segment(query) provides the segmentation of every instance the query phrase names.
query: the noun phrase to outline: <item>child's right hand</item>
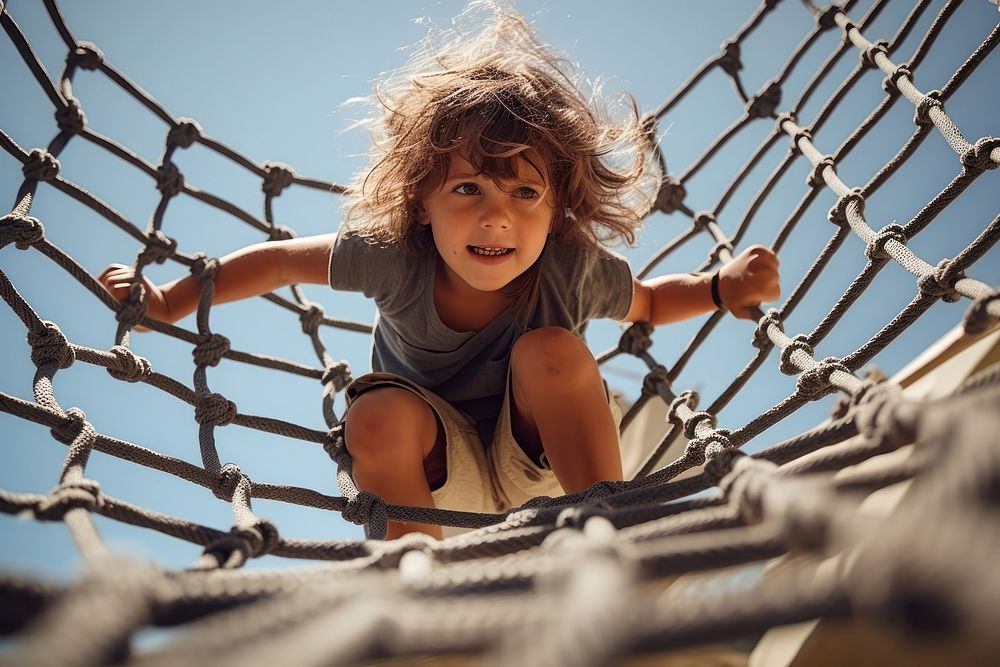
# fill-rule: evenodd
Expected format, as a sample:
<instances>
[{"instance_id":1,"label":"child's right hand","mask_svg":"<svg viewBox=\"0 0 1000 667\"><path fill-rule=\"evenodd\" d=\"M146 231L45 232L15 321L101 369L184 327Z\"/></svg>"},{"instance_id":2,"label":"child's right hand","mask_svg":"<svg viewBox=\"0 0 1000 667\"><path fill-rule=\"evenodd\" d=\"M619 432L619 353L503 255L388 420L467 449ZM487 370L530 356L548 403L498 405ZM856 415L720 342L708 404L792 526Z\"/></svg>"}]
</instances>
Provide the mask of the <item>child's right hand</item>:
<instances>
[{"instance_id":1,"label":"child's right hand","mask_svg":"<svg viewBox=\"0 0 1000 667\"><path fill-rule=\"evenodd\" d=\"M97 278L116 301L123 302L128 298L131 288L136 282L135 270L123 264L113 264L107 267ZM139 283L141 287L142 299L146 306L146 316L159 321L168 322L169 309L164 295L160 288L143 275ZM137 326L136 330L141 332L150 331L146 327Z\"/></svg>"},{"instance_id":2,"label":"child's right hand","mask_svg":"<svg viewBox=\"0 0 1000 667\"><path fill-rule=\"evenodd\" d=\"M747 248L731 261L720 268L719 275L719 290L721 298L727 309L738 319L756 320L754 309L758 308L761 303L775 301L780 297L779 261L777 255L769 248L759 245L754 245Z\"/></svg>"},{"instance_id":3,"label":"child's right hand","mask_svg":"<svg viewBox=\"0 0 1000 667\"><path fill-rule=\"evenodd\" d=\"M331 249L337 234L331 234L278 241L270 241L251 245L222 257L214 277L213 304L225 303L264 294L293 283L327 284ZM97 278L115 300L126 301L134 285L139 285L146 308L146 317L169 324L179 321L197 309L201 296L201 285L197 276L190 274L158 286L143 276L138 282L133 268L120 264L111 264ZM147 327L136 327L136 331L148 331Z\"/></svg>"}]
</instances>

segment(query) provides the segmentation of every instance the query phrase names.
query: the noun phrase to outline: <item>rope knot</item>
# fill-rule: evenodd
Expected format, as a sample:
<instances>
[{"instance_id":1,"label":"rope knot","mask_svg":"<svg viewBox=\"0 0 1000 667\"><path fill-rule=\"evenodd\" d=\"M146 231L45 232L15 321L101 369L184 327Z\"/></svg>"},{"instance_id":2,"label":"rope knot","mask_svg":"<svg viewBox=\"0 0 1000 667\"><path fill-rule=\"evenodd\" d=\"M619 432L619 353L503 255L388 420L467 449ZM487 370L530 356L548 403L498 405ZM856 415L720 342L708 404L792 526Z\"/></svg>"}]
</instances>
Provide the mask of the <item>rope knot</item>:
<instances>
[{"instance_id":1,"label":"rope knot","mask_svg":"<svg viewBox=\"0 0 1000 667\"><path fill-rule=\"evenodd\" d=\"M65 411L64 421L51 429L50 432L54 439L68 446L72 444L79 436L87 425L85 413L80 408L72 407Z\"/></svg>"},{"instance_id":2,"label":"rope knot","mask_svg":"<svg viewBox=\"0 0 1000 667\"><path fill-rule=\"evenodd\" d=\"M747 118L752 119L766 117L774 117L776 108L781 104L782 93L780 82L776 80L770 80L761 91L748 100L745 107Z\"/></svg>"},{"instance_id":3,"label":"rope knot","mask_svg":"<svg viewBox=\"0 0 1000 667\"><path fill-rule=\"evenodd\" d=\"M29 330L27 334L27 342L32 347L31 358L37 368L49 363L58 363L59 368L67 368L74 362L76 357L75 352L69 343L66 337L57 325L50 321L42 321L40 327Z\"/></svg>"},{"instance_id":4,"label":"rope knot","mask_svg":"<svg viewBox=\"0 0 1000 667\"><path fill-rule=\"evenodd\" d=\"M717 422L716 417L710 413L703 411L693 413L693 415L683 424L683 429L685 437L690 440L698 437L697 432L698 427L707 422L709 428L714 430Z\"/></svg>"},{"instance_id":5,"label":"rope knot","mask_svg":"<svg viewBox=\"0 0 1000 667\"><path fill-rule=\"evenodd\" d=\"M904 229L900 224L892 223L882 228L871 242L867 246L865 250L865 254L868 259L872 261L888 260L891 256L886 248L886 244L889 240L893 240L901 244L905 245L907 240Z\"/></svg>"},{"instance_id":6,"label":"rope knot","mask_svg":"<svg viewBox=\"0 0 1000 667\"><path fill-rule=\"evenodd\" d=\"M241 469L236 465L232 463L227 463L221 467L217 473L217 481L212 493L219 499L227 502L231 502L236 490L236 489L243 477Z\"/></svg>"},{"instance_id":7,"label":"rope knot","mask_svg":"<svg viewBox=\"0 0 1000 667\"><path fill-rule=\"evenodd\" d=\"M715 244L710 252L709 257L710 262L713 264L720 261L721 254L724 249L729 251L731 255L734 251L734 247L730 240L725 240Z\"/></svg>"},{"instance_id":8,"label":"rope knot","mask_svg":"<svg viewBox=\"0 0 1000 667\"><path fill-rule=\"evenodd\" d=\"M157 189L167 198L173 198L184 190L185 181L183 176L178 167L172 162L166 162L158 166L156 174Z\"/></svg>"},{"instance_id":9,"label":"rope knot","mask_svg":"<svg viewBox=\"0 0 1000 667\"><path fill-rule=\"evenodd\" d=\"M716 64L731 77L736 77L739 71L743 70L743 65L741 61L741 49L738 43L727 40L721 45L722 51L716 61Z\"/></svg>"},{"instance_id":10,"label":"rope knot","mask_svg":"<svg viewBox=\"0 0 1000 667\"><path fill-rule=\"evenodd\" d=\"M870 44L865 50L860 53L860 61L870 68L875 69L879 68L877 57L880 54L888 58L888 50L889 42L885 40L880 40Z\"/></svg>"},{"instance_id":11,"label":"rope knot","mask_svg":"<svg viewBox=\"0 0 1000 667\"><path fill-rule=\"evenodd\" d=\"M177 240L167 237L161 230L154 230L147 234L147 246L140 254L138 258L138 263L144 265L153 263L162 264L174 255L177 247Z\"/></svg>"},{"instance_id":12,"label":"rope knot","mask_svg":"<svg viewBox=\"0 0 1000 667\"><path fill-rule=\"evenodd\" d=\"M963 325L965 333L972 335L983 333L995 323L997 318L989 313L988 309L991 304L1000 301L1000 289L994 289L981 297L976 298L966 312L963 318Z\"/></svg>"},{"instance_id":13,"label":"rope knot","mask_svg":"<svg viewBox=\"0 0 1000 667\"><path fill-rule=\"evenodd\" d=\"M61 520L67 512L73 509L84 509L92 512L103 504L99 482L89 479L81 479L62 483L49 495L39 503L34 510L35 519L44 520Z\"/></svg>"},{"instance_id":14,"label":"rope knot","mask_svg":"<svg viewBox=\"0 0 1000 667\"><path fill-rule=\"evenodd\" d=\"M371 523L373 519L381 517L383 521L388 519L386 505L383 499L377 495L361 489L354 498L349 499L342 513L344 519L357 525L365 525Z\"/></svg>"},{"instance_id":15,"label":"rope knot","mask_svg":"<svg viewBox=\"0 0 1000 667\"><path fill-rule=\"evenodd\" d=\"M659 394L658 386L666 386L669 391L670 385L670 379L667 368L658 364L651 369L643 378L641 390L642 395L651 396Z\"/></svg>"},{"instance_id":16,"label":"rope knot","mask_svg":"<svg viewBox=\"0 0 1000 667\"><path fill-rule=\"evenodd\" d=\"M836 420L847 416L851 410L864 401L868 399L868 394L873 391L877 392L879 387L881 387L887 378L881 371L874 367L867 369L862 380L862 387L857 393L851 396L844 395L838 396L831 411L831 418Z\"/></svg>"},{"instance_id":17,"label":"rope knot","mask_svg":"<svg viewBox=\"0 0 1000 667\"><path fill-rule=\"evenodd\" d=\"M214 557L220 568L229 568L238 567L243 564L249 555L251 546L248 540L234 529L209 542L205 547L203 553ZM232 558L235 553L239 553L242 557L238 559Z\"/></svg>"},{"instance_id":18,"label":"rope knot","mask_svg":"<svg viewBox=\"0 0 1000 667\"><path fill-rule=\"evenodd\" d=\"M283 190L294 182L295 174L291 167L285 164L274 162L265 162L263 166L265 173L264 179L262 185L262 191L267 194L273 197L279 196Z\"/></svg>"},{"instance_id":19,"label":"rope knot","mask_svg":"<svg viewBox=\"0 0 1000 667\"><path fill-rule=\"evenodd\" d=\"M204 253L198 253L195 258L190 268L190 272L201 282L214 279L220 267L219 259L207 257Z\"/></svg>"},{"instance_id":20,"label":"rope knot","mask_svg":"<svg viewBox=\"0 0 1000 667\"><path fill-rule=\"evenodd\" d=\"M715 432L726 439L727 444L723 445L721 440L710 443L705 449L705 471L716 484L732 471L736 460L747 455L739 449L732 447L729 438L731 431L727 429L720 429Z\"/></svg>"},{"instance_id":21,"label":"rope knot","mask_svg":"<svg viewBox=\"0 0 1000 667\"><path fill-rule=\"evenodd\" d=\"M116 314L116 320L126 324L131 328L144 317L146 310L146 305L143 299L143 288L141 283L137 282L131 286L128 296L125 301L119 302Z\"/></svg>"},{"instance_id":22,"label":"rope knot","mask_svg":"<svg viewBox=\"0 0 1000 667\"><path fill-rule=\"evenodd\" d=\"M943 104L940 99L941 91L936 89L927 92L920 100L915 107L914 120L915 124L922 127L932 125L933 121L930 115L932 109L942 110Z\"/></svg>"},{"instance_id":23,"label":"rope knot","mask_svg":"<svg viewBox=\"0 0 1000 667\"><path fill-rule=\"evenodd\" d=\"M56 157L44 149L36 148L31 150L25 163L22 167L22 172L25 178L41 181L50 181L56 178L60 169L60 164Z\"/></svg>"},{"instance_id":24,"label":"rope knot","mask_svg":"<svg viewBox=\"0 0 1000 667\"><path fill-rule=\"evenodd\" d=\"M802 150L798 144L799 139L813 140L811 130L798 126L797 116L792 112L785 111L777 115L775 121L775 132L787 134L790 136L790 148L791 154L801 154ZM793 133L789 134L783 125L786 121L795 125L796 129Z\"/></svg>"},{"instance_id":25,"label":"rope knot","mask_svg":"<svg viewBox=\"0 0 1000 667\"><path fill-rule=\"evenodd\" d=\"M324 385L332 383L336 392L343 390L352 380L350 365L345 361L340 362L325 368L320 382Z\"/></svg>"},{"instance_id":26,"label":"rope knot","mask_svg":"<svg viewBox=\"0 0 1000 667\"><path fill-rule=\"evenodd\" d=\"M640 321L634 323L625 330L618 343L618 349L634 356L639 356L648 350L652 345L652 341L650 337L654 329L653 325L647 322Z\"/></svg>"},{"instance_id":27,"label":"rope knot","mask_svg":"<svg viewBox=\"0 0 1000 667\"><path fill-rule=\"evenodd\" d=\"M693 390L685 390L672 401L671 400L666 418L668 422L683 426L683 423L677 412L682 406L686 406L689 410L694 411L697 407L698 402L700 398L697 392Z\"/></svg>"},{"instance_id":28,"label":"rope knot","mask_svg":"<svg viewBox=\"0 0 1000 667\"><path fill-rule=\"evenodd\" d=\"M210 334L203 334L199 337L199 341L195 346L192 351L193 358L197 366L217 366L224 355L230 351L230 339L220 334L212 333Z\"/></svg>"},{"instance_id":29,"label":"rope knot","mask_svg":"<svg viewBox=\"0 0 1000 667\"><path fill-rule=\"evenodd\" d=\"M830 4L823 12L815 14L816 24L823 31L828 30L837 25L835 20L838 13L842 12L842 7L835 4ZM854 27L854 23L848 23L844 28L844 39L847 39L847 32L850 28Z\"/></svg>"},{"instance_id":30,"label":"rope knot","mask_svg":"<svg viewBox=\"0 0 1000 667\"><path fill-rule=\"evenodd\" d=\"M984 170L989 170L996 169L1000 164L992 158L991 153L995 150L1000 149L1000 137L985 136L981 138L961 156L961 161L964 166L975 169Z\"/></svg>"},{"instance_id":31,"label":"rope knot","mask_svg":"<svg viewBox=\"0 0 1000 667\"><path fill-rule=\"evenodd\" d=\"M55 117L57 124L61 131L75 135L82 131L86 125L86 116L82 109L80 102L75 98L71 97L66 100L66 105L56 110Z\"/></svg>"},{"instance_id":32,"label":"rope knot","mask_svg":"<svg viewBox=\"0 0 1000 667\"><path fill-rule=\"evenodd\" d=\"M667 214L671 214L680 209L683 205L684 200L686 196L686 189L680 181L671 175L666 175L663 178L656 196L655 204L655 208Z\"/></svg>"},{"instance_id":33,"label":"rope knot","mask_svg":"<svg viewBox=\"0 0 1000 667\"><path fill-rule=\"evenodd\" d=\"M829 211L827 217L829 221L838 226L844 228L849 227L848 207L852 206L856 209L855 213L859 216L863 216L865 205L865 201L862 189L856 187L840 197L836 203Z\"/></svg>"},{"instance_id":34,"label":"rope knot","mask_svg":"<svg viewBox=\"0 0 1000 667\"><path fill-rule=\"evenodd\" d=\"M719 485L726 498L738 509L740 514L747 523L759 523L763 517L763 495L769 473L773 473L777 467L772 463L747 456L734 459L732 463L732 470L720 481Z\"/></svg>"},{"instance_id":35,"label":"rope knot","mask_svg":"<svg viewBox=\"0 0 1000 667\"><path fill-rule=\"evenodd\" d=\"M775 119L775 131L781 133L785 132L783 124L786 120L797 124L797 117L793 112L785 111L777 115Z\"/></svg>"},{"instance_id":36,"label":"rope knot","mask_svg":"<svg viewBox=\"0 0 1000 667\"><path fill-rule=\"evenodd\" d=\"M896 450L901 446L914 441L917 432L901 418L900 408L905 402L901 386L888 382L884 378L874 382L868 381L863 389L863 394L858 397L853 414L854 422L860 434L879 443L879 453Z\"/></svg>"},{"instance_id":37,"label":"rope knot","mask_svg":"<svg viewBox=\"0 0 1000 667\"><path fill-rule=\"evenodd\" d=\"M741 490L734 487L741 485L742 478L746 476L748 471L763 461L749 456L740 450L731 448L730 452L744 454L744 456L735 456L731 457L731 469L718 480L718 485L724 496L731 499L737 496Z\"/></svg>"},{"instance_id":38,"label":"rope knot","mask_svg":"<svg viewBox=\"0 0 1000 667\"><path fill-rule=\"evenodd\" d=\"M195 408L195 421L201 425L224 426L233 422L237 415L237 405L218 393L209 393L207 394L199 394Z\"/></svg>"},{"instance_id":39,"label":"rope knot","mask_svg":"<svg viewBox=\"0 0 1000 667\"><path fill-rule=\"evenodd\" d=\"M190 147L197 140L202 136L202 129L196 121L186 118L182 118L168 131L167 142L167 146L176 146L185 149Z\"/></svg>"},{"instance_id":40,"label":"rope knot","mask_svg":"<svg viewBox=\"0 0 1000 667\"><path fill-rule=\"evenodd\" d=\"M323 308L319 305L314 303L309 305L304 311L300 313L300 321L303 333L312 336L318 332L320 326L323 322L325 315Z\"/></svg>"},{"instance_id":41,"label":"rope knot","mask_svg":"<svg viewBox=\"0 0 1000 667\"><path fill-rule=\"evenodd\" d=\"M232 532L247 542L247 552L252 557L258 557L266 555L275 548L280 540L280 536L277 528L272 522L262 519L258 519L255 523L248 527L239 529L233 528Z\"/></svg>"},{"instance_id":42,"label":"rope knot","mask_svg":"<svg viewBox=\"0 0 1000 667\"><path fill-rule=\"evenodd\" d=\"M731 447L730 441L728 436L731 432L727 430L722 430L718 431L714 431L704 436L691 439L688 441L681 459L691 465L703 465L706 461L706 452L710 446L714 445L723 448Z\"/></svg>"},{"instance_id":43,"label":"rope knot","mask_svg":"<svg viewBox=\"0 0 1000 667\"><path fill-rule=\"evenodd\" d=\"M589 519L596 516L597 517L607 518L613 508L608 503L601 501L590 502L580 505L566 508L559 512L555 522L556 529L567 528L581 530Z\"/></svg>"},{"instance_id":44,"label":"rope knot","mask_svg":"<svg viewBox=\"0 0 1000 667\"><path fill-rule=\"evenodd\" d=\"M768 334L769 327L772 326L783 332L783 327L777 310L772 308L768 310L764 317L759 320L752 340L752 345L756 348L761 350L769 348L773 343Z\"/></svg>"},{"instance_id":45,"label":"rope knot","mask_svg":"<svg viewBox=\"0 0 1000 667\"><path fill-rule=\"evenodd\" d=\"M137 355L127 347L120 345L114 345L109 351L113 358L112 364L107 370L110 375L117 379L132 383L145 379L153 372L150 361Z\"/></svg>"},{"instance_id":46,"label":"rope knot","mask_svg":"<svg viewBox=\"0 0 1000 667\"><path fill-rule=\"evenodd\" d=\"M808 185L815 188L823 186L826 182L823 174L826 168L830 168L836 174L836 163L831 155L826 155L815 164L806 181Z\"/></svg>"},{"instance_id":47,"label":"rope knot","mask_svg":"<svg viewBox=\"0 0 1000 667\"><path fill-rule=\"evenodd\" d=\"M705 211L699 211L694 215L693 224L694 229L698 231L703 231L707 230L710 223L716 223L716 217L711 212Z\"/></svg>"},{"instance_id":48,"label":"rope knot","mask_svg":"<svg viewBox=\"0 0 1000 667\"><path fill-rule=\"evenodd\" d=\"M882 82L882 87L885 92L891 96L900 95L899 84L899 78L904 77L912 82L913 75L908 63L904 63L896 66L892 74L888 75Z\"/></svg>"},{"instance_id":49,"label":"rope knot","mask_svg":"<svg viewBox=\"0 0 1000 667\"><path fill-rule=\"evenodd\" d=\"M334 425L327 433L322 445L324 450L333 462L335 462L338 466L343 467L350 462L350 456L347 450L344 435L344 422L342 421Z\"/></svg>"},{"instance_id":50,"label":"rope knot","mask_svg":"<svg viewBox=\"0 0 1000 667\"><path fill-rule=\"evenodd\" d=\"M799 144L799 142L802 138L812 143L813 136L811 132L808 128L798 127L798 129L791 135L790 148L793 154L802 154L802 149Z\"/></svg>"},{"instance_id":51,"label":"rope knot","mask_svg":"<svg viewBox=\"0 0 1000 667\"><path fill-rule=\"evenodd\" d=\"M920 277L917 282L919 289L926 294L941 298L945 301L951 303L957 302L962 296L955 290L955 284L966 276L953 259L942 259L934 270Z\"/></svg>"},{"instance_id":52,"label":"rope knot","mask_svg":"<svg viewBox=\"0 0 1000 667\"><path fill-rule=\"evenodd\" d=\"M73 64L84 70L91 71L99 69L104 63L104 54L95 44L85 41L77 43L76 47L71 51L68 60Z\"/></svg>"},{"instance_id":53,"label":"rope knot","mask_svg":"<svg viewBox=\"0 0 1000 667\"><path fill-rule=\"evenodd\" d=\"M831 378L834 372L840 371L848 374L852 372L836 357L827 357L817 363L814 367L804 371L798 377L796 381L796 388L798 393L809 401L813 401L826 395L832 391Z\"/></svg>"},{"instance_id":54,"label":"rope knot","mask_svg":"<svg viewBox=\"0 0 1000 667\"><path fill-rule=\"evenodd\" d=\"M280 225L272 225L269 230L270 240L289 240L295 237L292 229L286 226Z\"/></svg>"},{"instance_id":55,"label":"rope knot","mask_svg":"<svg viewBox=\"0 0 1000 667\"><path fill-rule=\"evenodd\" d=\"M0 218L0 229L4 232L3 236L8 238L4 239L1 245L5 245L13 241L18 249L24 250L44 240L44 225L36 218L13 212Z\"/></svg>"}]
</instances>

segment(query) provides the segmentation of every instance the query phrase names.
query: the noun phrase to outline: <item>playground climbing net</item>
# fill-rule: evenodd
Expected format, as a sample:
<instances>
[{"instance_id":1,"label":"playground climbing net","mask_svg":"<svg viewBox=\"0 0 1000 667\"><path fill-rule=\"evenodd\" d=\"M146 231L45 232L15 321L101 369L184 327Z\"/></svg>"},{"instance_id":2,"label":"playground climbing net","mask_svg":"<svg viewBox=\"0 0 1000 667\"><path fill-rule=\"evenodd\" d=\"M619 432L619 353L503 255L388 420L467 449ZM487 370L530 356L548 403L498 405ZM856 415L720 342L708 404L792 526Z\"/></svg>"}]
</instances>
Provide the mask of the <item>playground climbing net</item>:
<instances>
[{"instance_id":1,"label":"playground climbing net","mask_svg":"<svg viewBox=\"0 0 1000 667\"><path fill-rule=\"evenodd\" d=\"M228 212L274 240L293 236L272 216L272 200L291 185L341 193L341 186L301 176L282 163L258 164L207 136L193 120L176 118L109 63L95 45L75 39L53 0L44 4L68 51L65 68L55 86L9 13L2 11L2 26L54 107L59 131L46 149L24 150L4 131L0 144L24 169L13 210L0 221L0 248L43 253L116 314L115 344L106 350L73 344L54 322L43 320L0 270L0 296L25 325L35 372L32 401L0 392L0 410L50 428L53 438L69 447L57 488L47 495L0 492L0 511L65 523L86 565L80 580L62 586L24 576L0 575L0 629L16 636L10 664L190 664L209 657L220 664L285 660L333 664L442 652L491 653L505 664L600 665L634 654L758 634L772 626L815 618L869 615L916 633L969 631L996 654L1000 588L993 564L1000 547L997 482L1000 477L1000 368L986 369L946 398L917 403L885 378L855 374L938 301L969 300L962 323L969 336L993 329L1000 314L1000 292L965 273L1000 237L998 215L957 255L931 265L907 245L977 178L1000 164L1000 139L987 136L970 143L945 111L945 103L1000 42L999 25L938 90L920 91L913 75L961 2L945 1L907 64L892 55L932 3L918 1L890 40L870 41L864 31L888 3L877 0L862 19L851 19L853 0L823 8L804 1L816 22L776 77L755 95L746 94L741 74L741 44L780 4L767 0L729 41L648 118L650 133L716 67L730 77L746 112L681 175L664 178L655 209L691 220L688 228L641 269L640 278L689 240L708 234L715 246L700 271L729 260L777 179L802 157L812 165L807 191L771 244L777 252L823 187L836 193L830 240L782 305L759 317L752 360L704 411L694 391L675 392L674 381L723 316L712 315L671 369L652 356L651 327L637 322L598 361L634 354L648 366L640 397L623 419L624 432L649 400L670 405L662 441L631 481L601 484L564 498L538 498L508 514L492 515L390 505L353 485L333 399L350 379L349 367L332 359L319 335L324 326L368 333L370 327L332 318L295 287L293 301L271 294L265 299L298 315L317 353L320 368L239 351L208 325L216 259L182 252L161 227L166 208L181 193ZM169 260L188 266L202 284L196 332L145 319L138 291L120 305L75 260L54 244L30 210L40 183L68 194L140 242L135 270ZM61 408L54 391L55 374L75 363L100 365L121 382L144 382L193 406L199 428L200 466L100 433L79 408ZM221 465L213 434L228 423L320 444L337 464L341 496L252 480L233 464ZM233 507L234 525L228 532L160 514L106 495L85 469L93 449L206 487ZM223 358L305 376L323 384L324 432L243 412L209 387L207 370ZM141 230L91 193L60 176L57 156L73 138L100 146L153 179L162 197L147 230ZM71 84L79 69L100 72L169 126L161 161L155 166L89 127ZM909 221L873 230L865 218L865 203L936 129L958 156L960 172ZM400 540L289 541L250 508L254 497L338 512L378 538L392 519L479 529L439 542L414 535ZM916 278L915 297L871 339L844 357L816 359L814 351L889 262L897 262ZM264 220L186 183L171 157L196 143L244 167L263 181ZM91 521L94 513L202 545L204 555L187 571L172 571L110 554ZM789 337L782 325L851 233L864 241L867 264L813 331ZM838 178L837 166L894 105L913 105L915 129L893 158L860 188ZM687 200L686 185L734 135L761 121L775 125L710 211L699 211ZM716 417L774 352L781 371L796 378L794 392L738 429L717 428ZM841 146L825 154L820 131L839 101L872 69L883 72L885 97ZM804 554L748 588L693 591L646 585L653 580L787 556ZM154 371L149 361L130 351L130 331L138 324L193 345L194 389ZM811 401L839 391L841 395L830 421L748 456L741 446ZM769 149L784 137L791 145L730 237L720 219L728 201ZM782 107L783 84L821 34L837 28L843 38L790 107ZM914 481L905 501L888 522L858 522L858 496L906 480ZM797 115L838 62L852 51L861 58L808 124ZM245 559L266 555L335 561L317 569L245 572ZM146 626L185 626L185 639L130 654L131 641ZM849 466L906 448L914 451L873 471ZM679 458L656 470L656 462L682 434L688 441ZM849 553L837 568L822 568L820 559Z\"/></svg>"}]
</instances>

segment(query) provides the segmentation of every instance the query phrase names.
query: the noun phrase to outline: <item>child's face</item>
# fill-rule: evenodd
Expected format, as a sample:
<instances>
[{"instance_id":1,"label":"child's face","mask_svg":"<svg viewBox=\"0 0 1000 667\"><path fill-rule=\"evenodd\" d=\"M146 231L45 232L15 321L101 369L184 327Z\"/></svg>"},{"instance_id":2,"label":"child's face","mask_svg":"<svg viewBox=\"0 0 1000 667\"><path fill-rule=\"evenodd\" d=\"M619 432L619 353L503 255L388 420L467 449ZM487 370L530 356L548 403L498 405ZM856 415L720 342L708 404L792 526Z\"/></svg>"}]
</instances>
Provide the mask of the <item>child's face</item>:
<instances>
[{"instance_id":1,"label":"child's face","mask_svg":"<svg viewBox=\"0 0 1000 667\"><path fill-rule=\"evenodd\" d=\"M496 182L477 172L474 166L457 153L453 151L447 177L441 187L424 198L420 222L431 226L435 246L446 267L449 279L456 279L478 291L493 292L502 289L532 266L543 250L552 223L555 201L547 175L540 175L526 160L518 159L516 179ZM532 160L541 166L541 160Z\"/></svg>"}]
</instances>

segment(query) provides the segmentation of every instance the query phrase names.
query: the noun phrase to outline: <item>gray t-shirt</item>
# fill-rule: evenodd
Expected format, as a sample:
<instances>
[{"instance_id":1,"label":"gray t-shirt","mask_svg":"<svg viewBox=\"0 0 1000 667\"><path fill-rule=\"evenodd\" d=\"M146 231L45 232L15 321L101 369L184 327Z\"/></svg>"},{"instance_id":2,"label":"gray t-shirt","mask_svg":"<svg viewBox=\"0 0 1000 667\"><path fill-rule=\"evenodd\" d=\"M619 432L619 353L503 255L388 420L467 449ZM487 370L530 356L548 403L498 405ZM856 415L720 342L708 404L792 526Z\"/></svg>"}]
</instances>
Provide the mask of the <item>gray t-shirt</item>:
<instances>
[{"instance_id":1,"label":"gray t-shirt","mask_svg":"<svg viewBox=\"0 0 1000 667\"><path fill-rule=\"evenodd\" d=\"M432 299L437 253L420 256L407 255L394 245L374 243L352 231L342 231L334 242L330 262L330 284L334 289L361 292L375 301L378 311L373 336L371 369L400 375L438 394L477 421L495 421L501 407L513 343L524 331L545 326L560 326L582 337L589 320L599 318L624 319L631 305L633 276L626 260L612 251L562 248L550 241L542 253L538 300L528 317L517 317L508 309L478 332L456 332L441 322Z\"/></svg>"}]
</instances>

